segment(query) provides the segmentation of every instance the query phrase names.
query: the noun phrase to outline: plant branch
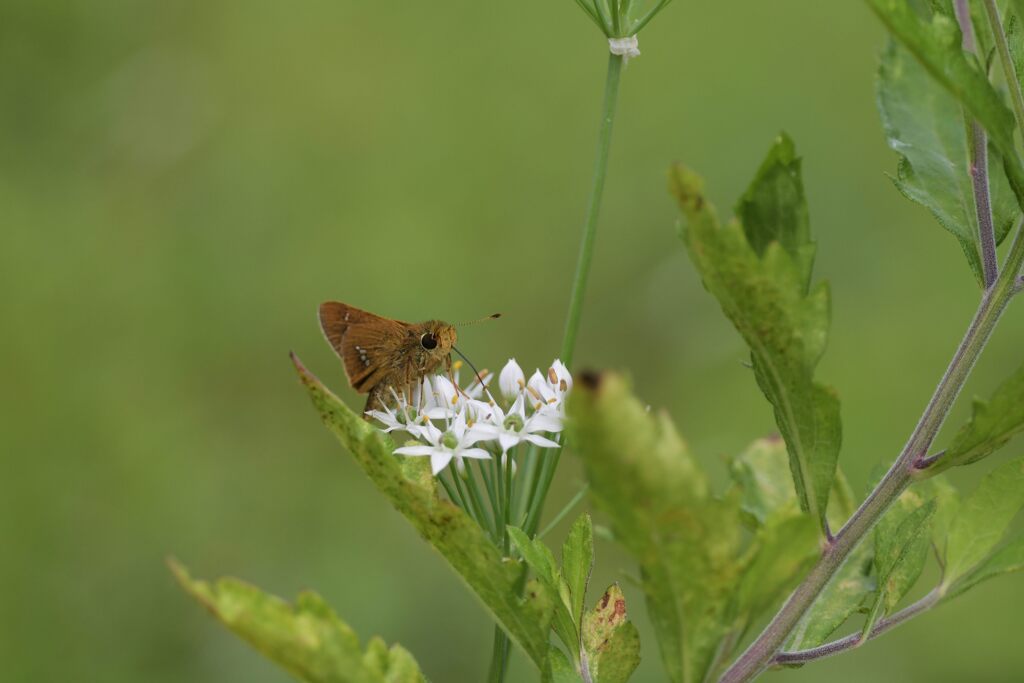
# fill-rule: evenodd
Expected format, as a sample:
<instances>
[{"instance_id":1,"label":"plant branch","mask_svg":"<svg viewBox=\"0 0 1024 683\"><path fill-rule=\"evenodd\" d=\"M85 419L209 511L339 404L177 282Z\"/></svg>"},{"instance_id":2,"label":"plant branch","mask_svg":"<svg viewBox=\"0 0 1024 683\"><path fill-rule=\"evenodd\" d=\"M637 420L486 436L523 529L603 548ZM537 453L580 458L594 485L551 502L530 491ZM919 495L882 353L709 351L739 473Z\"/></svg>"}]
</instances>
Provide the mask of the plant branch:
<instances>
[{"instance_id":1,"label":"plant branch","mask_svg":"<svg viewBox=\"0 0 1024 683\"><path fill-rule=\"evenodd\" d=\"M937 605L941 598L940 592L935 589L919 600L896 613L877 622L871 630L867 638L862 638L862 634L856 633L820 646L815 648L797 651L780 652L772 660L771 664L800 664L837 654L846 650L858 647L868 640L872 639L888 631Z\"/></svg>"},{"instance_id":2,"label":"plant branch","mask_svg":"<svg viewBox=\"0 0 1024 683\"><path fill-rule=\"evenodd\" d=\"M836 536L833 542L825 547L819 560L764 630L720 679L722 683L738 683L752 679L768 665L793 629L852 551L893 502L911 482L916 462L926 455L955 400L1011 297L1024 256L1024 230L1018 227L1004 270L990 289L985 292L976 314L933 395L902 451L886 474Z\"/></svg>"},{"instance_id":3,"label":"plant branch","mask_svg":"<svg viewBox=\"0 0 1024 683\"><path fill-rule=\"evenodd\" d=\"M987 135L984 129L976 119L968 117L965 110L970 161L969 172L971 178L979 235L980 257L984 286L987 290L992 285L998 274L995 234L988 177ZM977 55L976 40L967 0L956 0L954 8L956 17L961 30L963 51Z\"/></svg>"}]
</instances>

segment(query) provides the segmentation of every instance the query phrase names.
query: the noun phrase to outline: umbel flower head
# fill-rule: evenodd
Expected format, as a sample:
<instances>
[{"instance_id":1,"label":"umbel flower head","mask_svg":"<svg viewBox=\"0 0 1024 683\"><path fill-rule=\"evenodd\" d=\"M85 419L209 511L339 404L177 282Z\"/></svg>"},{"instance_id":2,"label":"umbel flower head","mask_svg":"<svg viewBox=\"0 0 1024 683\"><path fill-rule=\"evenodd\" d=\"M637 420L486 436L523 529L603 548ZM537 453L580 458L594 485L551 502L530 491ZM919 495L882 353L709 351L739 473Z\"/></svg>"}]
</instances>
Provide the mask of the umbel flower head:
<instances>
[{"instance_id":1,"label":"umbel flower head","mask_svg":"<svg viewBox=\"0 0 1024 683\"><path fill-rule=\"evenodd\" d=\"M546 373L536 370L527 382L523 371L514 359L510 359L501 372L498 381L500 402L487 388L494 376L486 372L475 378L464 388L459 385L459 367L455 368L451 378L439 375L426 377L407 396L399 392L392 392L393 404L367 413L379 423L382 430L389 433L404 432L419 443L401 446L394 451L400 456L430 456L433 474L438 475L453 461L463 470L465 458L484 460L501 453L504 459L518 444L527 443L544 448L556 448L560 445L548 435L563 431L564 403L572 384L572 378L564 364L556 359Z\"/></svg>"}]
</instances>

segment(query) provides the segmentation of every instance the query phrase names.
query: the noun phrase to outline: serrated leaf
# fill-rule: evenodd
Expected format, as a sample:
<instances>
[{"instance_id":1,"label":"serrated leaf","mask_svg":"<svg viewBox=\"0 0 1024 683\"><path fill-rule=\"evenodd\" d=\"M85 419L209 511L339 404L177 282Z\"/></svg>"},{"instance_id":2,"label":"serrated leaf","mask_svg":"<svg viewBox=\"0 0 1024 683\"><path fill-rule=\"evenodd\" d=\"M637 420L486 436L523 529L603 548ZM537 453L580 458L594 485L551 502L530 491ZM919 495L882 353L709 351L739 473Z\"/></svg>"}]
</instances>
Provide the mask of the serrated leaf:
<instances>
[{"instance_id":1,"label":"serrated leaf","mask_svg":"<svg viewBox=\"0 0 1024 683\"><path fill-rule=\"evenodd\" d=\"M574 665L579 666L579 638L578 618L573 617L573 600L570 589L556 563L553 555L541 539L528 537L522 530L509 526L507 529L510 539L547 593L557 597L554 608L551 626L572 657Z\"/></svg>"},{"instance_id":2,"label":"serrated leaf","mask_svg":"<svg viewBox=\"0 0 1024 683\"><path fill-rule=\"evenodd\" d=\"M618 584L612 584L593 608L583 616L582 637L586 657L585 662L591 683L625 683L640 663L640 644L638 632L633 624L627 620L626 603L625 598Z\"/></svg>"},{"instance_id":3,"label":"serrated leaf","mask_svg":"<svg viewBox=\"0 0 1024 683\"><path fill-rule=\"evenodd\" d=\"M875 529L875 564L877 585L875 601L862 629L865 639L879 618L889 613L917 581L927 560L930 543L930 523L936 507L935 500L930 500L897 519L899 524L892 528Z\"/></svg>"},{"instance_id":4,"label":"serrated leaf","mask_svg":"<svg viewBox=\"0 0 1024 683\"><path fill-rule=\"evenodd\" d=\"M572 435L590 483L590 494L595 507L606 515L616 539L638 560L649 613L669 679L676 682L697 683L704 679L728 626L725 622L726 611L739 576L740 520L738 494L719 501L708 494L706 479L666 414L652 413L632 396L625 380L613 373L582 378L568 401Z\"/></svg>"},{"instance_id":5,"label":"serrated leaf","mask_svg":"<svg viewBox=\"0 0 1024 683\"><path fill-rule=\"evenodd\" d=\"M574 622L578 625L582 618L587 588L593 566L594 557L593 550L593 529L590 514L581 514L571 528L562 550L562 574L569 587L572 603L572 614Z\"/></svg>"},{"instance_id":6,"label":"serrated leaf","mask_svg":"<svg viewBox=\"0 0 1024 683\"><path fill-rule=\"evenodd\" d=\"M1019 536L1000 548L979 564L971 571L963 576L952 585L946 594L946 600L957 596L984 581L1005 574L1024 570L1024 536Z\"/></svg>"},{"instance_id":7,"label":"serrated leaf","mask_svg":"<svg viewBox=\"0 0 1024 683\"><path fill-rule=\"evenodd\" d=\"M170 566L180 585L227 627L294 676L310 683L423 683L425 679L412 655L398 644L389 648L380 638L371 639L365 653L354 631L334 613L318 594L303 592L292 605L251 585L235 579L225 578L214 584L192 579L182 564L171 560Z\"/></svg>"},{"instance_id":8,"label":"serrated leaf","mask_svg":"<svg viewBox=\"0 0 1024 683\"><path fill-rule=\"evenodd\" d=\"M448 562L509 636L530 658L538 668L543 668L548 652L548 634L553 597L545 593L546 588L537 587L523 599L518 598L521 566L505 560L484 531L461 509L438 495L435 481L422 475L424 463L418 467L394 455L394 445L387 435L373 427L345 405L299 362L293 354L293 361L300 378L325 424L346 447L366 474L389 501Z\"/></svg>"},{"instance_id":9,"label":"serrated leaf","mask_svg":"<svg viewBox=\"0 0 1024 683\"><path fill-rule=\"evenodd\" d=\"M861 543L855 548L842 567L833 577L794 630L787 650L802 650L820 646L861 607L865 600L877 587L871 573L874 546L870 543Z\"/></svg>"},{"instance_id":10,"label":"serrated leaf","mask_svg":"<svg viewBox=\"0 0 1024 683\"><path fill-rule=\"evenodd\" d=\"M1024 458L1019 457L999 465L983 478L974 491L962 501L956 518L951 525L946 545L945 570L941 590L945 592L960 578L975 569L1001 541L1010 523L1024 505Z\"/></svg>"},{"instance_id":11,"label":"serrated leaf","mask_svg":"<svg viewBox=\"0 0 1024 683\"><path fill-rule=\"evenodd\" d=\"M735 213L742 225L749 244L760 257L764 257L766 251L772 243L778 243L796 263L803 279L805 293L809 288L816 246L811 242L808 211L801 176L801 161L796 155L792 141L783 134L771 149L759 168L754 179L737 204Z\"/></svg>"},{"instance_id":12,"label":"serrated leaf","mask_svg":"<svg viewBox=\"0 0 1024 683\"><path fill-rule=\"evenodd\" d=\"M715 211L704 196L702 179L678 165L670 173L670 186L684 216L681 235L708 291L717 298L724 312L750 347L755 379L773 407L776 423L787 445L792 475L802 508L825 526L828 499L834 480L841 437L838 400L832 390L815 383L812 375L826 345L830 312L830 296L825 282L807 290L814 247L803 227L766 226L768 219L806 213L805 207L790 205L788 213L772 207L778 204L803 201L802 189L798 193L799 171L789 138L779 137L740 206L745 215L756 216L754 229L735 221L720 227ZM757 213L750 204L755 200L768 206ZM780 178L786 178L788 189L780 189ZM764 248L753 248L751 237ZM773 234L778 238L765 243Z\"/></svg>"},{"instance_id":13,"label":"serrated leaf","mask_svg":"<svg viewBox=\"0 0 1024 683\"><path fill-rule=\"evenodd\" d=\"M1020 367L995 390L989 401L974 399L972 417L958 431L944 455L935 462L929 470L941 471L951 467L973 463L986 457L1006 444L1010 439L1024 430L1024 367Z\"/></svg>"},{"instance_id":14,"label":"serrated leaf","mask_svg":"<svg viewBox=\"0 0 1024 683\"><path fill-rule=\"evenodd\" d=\"M942 226L957 238L979 283L983 283L979 241L979 232L970 167L970 156L962 106L926 70L909 51L891 40L882 56L878 78L878 104L888 144L900 157L894 182L903 195L928 209ZM998 151L992 150L988 157L990 200L997 244L1005 238L1020 212L1004 173Z\"/></svg>"},{"instance_id":15,"label":"serrated leaf","mask_svg":"<svg viewBox=\"0 0 1024 683\"><path fill-rule=\"evenodd\" d=\"M1015 121L1012 113L976 61L967 57L961 48L961 35L956 21L952 16L939 12L929 20L917 14L905 0L867 0L868 4L899 42L910 51L926 69L985 129L992 143L1002 156L1008 180L1020 207L1024 196L1024 171L1014 146Z\"/></svg>"}]
</instances>

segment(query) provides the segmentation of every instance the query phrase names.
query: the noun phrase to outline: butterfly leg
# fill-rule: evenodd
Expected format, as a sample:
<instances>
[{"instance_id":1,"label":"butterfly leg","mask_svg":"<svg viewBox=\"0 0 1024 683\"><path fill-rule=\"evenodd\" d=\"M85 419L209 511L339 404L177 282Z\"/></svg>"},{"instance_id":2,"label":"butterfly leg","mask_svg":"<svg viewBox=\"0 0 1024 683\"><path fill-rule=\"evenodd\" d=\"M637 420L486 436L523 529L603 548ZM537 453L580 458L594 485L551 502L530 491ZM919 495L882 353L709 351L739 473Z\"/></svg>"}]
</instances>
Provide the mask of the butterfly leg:
<instances>
[{"instance_id":1,"label":"butterfly leg","mask_svg":"<svg viewBox=\"0 0 1024 683\"><path fill-rule=\"evenodd\" d=\"M379 384L370 389L363 413L363 418L368 421L372 419L369 413L372 410L379 410L383 409L390 403L389 398L388 385Z\"/></svg>"}]
</instances>

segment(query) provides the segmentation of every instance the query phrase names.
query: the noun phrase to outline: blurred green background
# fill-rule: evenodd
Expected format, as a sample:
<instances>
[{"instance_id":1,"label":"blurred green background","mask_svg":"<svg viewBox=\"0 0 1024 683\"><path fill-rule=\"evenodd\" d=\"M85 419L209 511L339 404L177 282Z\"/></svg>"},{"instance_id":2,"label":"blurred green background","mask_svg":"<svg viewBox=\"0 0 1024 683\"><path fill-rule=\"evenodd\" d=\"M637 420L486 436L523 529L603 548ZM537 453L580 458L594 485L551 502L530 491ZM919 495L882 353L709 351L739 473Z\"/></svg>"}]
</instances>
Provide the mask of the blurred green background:
<instances>
[{"instance_id":1,"label":"blurred green background","mask_svg":"<svg viewBox=\"0 0 1024 683\"><path fill-rule=\"evenodd\" d=\"M220 627L177 589L162 561L174 553L201 576L238 575L282 596L314 586L364 638L376 633L408 647L436 682L480 680L487 664L492 630L483 612L441 560L382 499L319 422L292 374L288 350L359 406L314 320L317 303L333 297L397 318L462 320L501 310L503 320L463 331L461 346L477 364L497 368L511 355L530 367L546 365L557 352L590 176L606 52L604 40L570 0L402 2L211 0L4 0L0 5L0 294L2 370L0 510L0 678L6 681L286 681L287 677ZM845 440L841 462L859 491L876 462L894 457L937 381L976 305L978 291L954 239L897 194L884 174L895 169L874 109L873 71L885 34L866 8L855 2L678 0L641 35L642 56L625 71L605 204L575 366L627 368L646 401L670 409L701 459L722 480L721 458L773 429L770 411L744 366L744 347L701 286L674 234L675 211L663 185L666 166L677 158L702 172L724 213L742 191L777 130L788 130L802 152L813 226L819 241L818 273L834 286L833 333L819 376L842 394ZM1024 660L1019 644L1024 578L995 581L858 651L765 680L1002 681L1018 679ZM1024 311L1012 308L977 370L968 393L985 393L1022 358ZM663 680L637 589L626 587L647 655L635 681ZM630 562L603 543L596 585L614 580ZM566 457L549 508L567 499L579 485L579 469ZM511 680L535 680L520 658ZM978 479L974 470L952 475L961 487Z\"/></svg>"}]
</instances>

